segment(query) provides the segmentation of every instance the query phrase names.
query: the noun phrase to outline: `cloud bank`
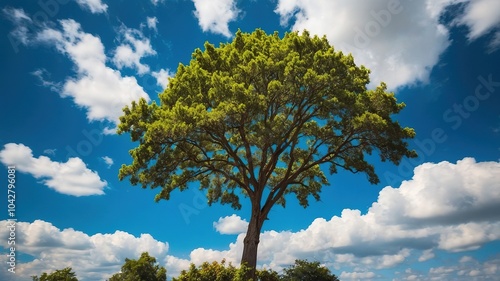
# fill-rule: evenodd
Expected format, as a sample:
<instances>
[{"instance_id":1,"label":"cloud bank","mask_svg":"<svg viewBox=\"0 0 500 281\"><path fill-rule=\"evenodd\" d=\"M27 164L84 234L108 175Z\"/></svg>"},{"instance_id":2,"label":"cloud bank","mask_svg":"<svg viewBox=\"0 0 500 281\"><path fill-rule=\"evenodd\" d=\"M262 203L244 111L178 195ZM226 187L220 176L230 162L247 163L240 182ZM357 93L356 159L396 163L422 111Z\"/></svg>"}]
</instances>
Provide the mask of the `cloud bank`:
<instances>
[{"instance_id":1,"label":"cloud bank","mask_svg":"<svg viewBox=\"0 0 500 281\"><path fill-rule=\"evenodd\" d=\"M119 272L126 258L137 259L141 253L147 251L153 256L158 257L165 256L169 247L168 243L156 241L150 234L142 234L138 237L122 231L117 231L110 234L97 234L90 236L82 232L69 228L61 230L50 223L40 220L36 220L32 223L24 222L18 222L16 226L17 230L16 242L18 246L17 251L33 256L34 260L17 264L16 269L15 280L28 280L30 276L66 267L72 267L80 280L105 280L115 273ZM8 237L8 221L0 221L1 228L0 233L1 237ZM1 274L9 274L6 280L12 280L12 273L3 270ZM7 256L3 254L0 259L2 263L7 260Z\"/></svg>"}]
</instances>

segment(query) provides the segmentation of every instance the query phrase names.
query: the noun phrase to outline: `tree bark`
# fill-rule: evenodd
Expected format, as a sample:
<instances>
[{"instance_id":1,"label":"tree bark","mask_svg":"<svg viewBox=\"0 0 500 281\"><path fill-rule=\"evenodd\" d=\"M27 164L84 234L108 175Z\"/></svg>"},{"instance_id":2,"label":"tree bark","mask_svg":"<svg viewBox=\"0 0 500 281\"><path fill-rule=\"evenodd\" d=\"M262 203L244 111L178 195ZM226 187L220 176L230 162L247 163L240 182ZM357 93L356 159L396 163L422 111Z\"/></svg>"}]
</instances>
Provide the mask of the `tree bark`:
<instances>
[{"instance_id":1,"label":"tree bark","mask_svg":"<svg viewBox=\"0 0 500 281\"><path fill-rule=\"evenodd\" d=\"M251 269L246 276L247 279L256 280L256 269L257 261L258 245L260 241L260 234L261 230L265 217L265 216L261 211L259 206L252 206L252 212L246 235L244 239L244 244L241 262L242 266L244 264Z\"/></svg>"}]
</instances>

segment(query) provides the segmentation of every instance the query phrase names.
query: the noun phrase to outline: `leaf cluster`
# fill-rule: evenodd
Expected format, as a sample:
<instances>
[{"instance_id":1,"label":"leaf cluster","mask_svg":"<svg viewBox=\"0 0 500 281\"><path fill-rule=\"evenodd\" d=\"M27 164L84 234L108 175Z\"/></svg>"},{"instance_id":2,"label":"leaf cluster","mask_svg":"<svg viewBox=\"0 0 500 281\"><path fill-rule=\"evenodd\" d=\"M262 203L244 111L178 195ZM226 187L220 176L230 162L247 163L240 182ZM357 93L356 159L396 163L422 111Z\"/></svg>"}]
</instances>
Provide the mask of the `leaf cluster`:
<instances>
[{"instance_id":1,"label":"leaf cluster","mask_svg":"<svg viewBox=\"0 0 500 281\"><path fill-rule=\"evenodd\" d=\"M45 272L40 275L40 277L36 276L32 276L32 280L35 281L78 281L76 275L73 271L71 267L66 267L66 268L58 270L56 270L50 274Z\"/></svg>"},{"instance_id":2,"label":"leaf cluster","mask_svg":"<svg viewBox=\"0 0 500 281\"><path fill-rule=\"evenodd\" d=\"M136 260L126 258L124 264L121 269L121 272L113 275L108 281L166 281L166 269L156 263L156 259L152 257L146 252L141 254L140 259Z\"/></svg>"},{"instance_id":3,"label":"leaf cluster","mask_svg":"<svg viewBox=\"0 0 500 281\"><path fill-rule=\"evenodd\" d=\"M273 270L264 269L260 270L256 270L256 280L261 281L339 281L337 277L331 273L329 269L323 266L321 266L319 262L310 262L306 260L296 260L294 264L284 269L283 273L280 274ZM229 263L227 266L224 259L221 263L215 262L210 263L206 262L197 268L193 263L188 270L183 270L179 276L173 279L173 281L190 281L194 280L201 281L244 281L246 280L244 276L249 269L243 265L237 269Z\"/></svg>"}]
</instances>

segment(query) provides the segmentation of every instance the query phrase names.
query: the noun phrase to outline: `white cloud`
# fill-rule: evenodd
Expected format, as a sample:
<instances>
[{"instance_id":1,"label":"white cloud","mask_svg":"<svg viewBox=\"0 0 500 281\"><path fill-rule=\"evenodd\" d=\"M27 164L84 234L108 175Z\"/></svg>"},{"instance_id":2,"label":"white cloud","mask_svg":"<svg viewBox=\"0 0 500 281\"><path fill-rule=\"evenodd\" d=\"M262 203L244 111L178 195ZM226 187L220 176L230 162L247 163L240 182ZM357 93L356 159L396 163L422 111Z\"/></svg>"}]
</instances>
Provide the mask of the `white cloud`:
<instances>
[{"instance_id":1,"label":"white cloud","mask_svg":"<svg viewBox=\"0 0 500 281\"><path fill-rule=\"evenodd\" d=\"M31 19L21 7L21 9L8 7L4 7L2 11L3 11L4 15L10 20L15 23L23 23L21 22L26 21L30 22L32 21Z\"/></svg>"},{"instance_id":2,"label":"white cloud","mask_svg":"<svg viewBox=\"0 0 500 281\"><path fill-rule=\"evenodd\" d=\"M47 78L44 77L49 75L49 73L44 69L38 69L30 73L34 76L40 81L41 85L48 88L52 91L56 92L60 92L62 88L62 87L61 83L56 82L45 79Z\"/></svg>"},{"instance_id":3,"label":"white cloud","mask_svg":"<svg viewBox=\"0 0 500 281\"><path fill-rule=\"evenodd\" d=\"M458 16L456 23L467 26L469 29L468 38L472 41L493 31L494 35L490 45L490 49L497 49L500 45L500 1L494 0L477 0L473 1L468 1L468 3L463 14Z\"/></svg>"},{"instance_id":4,"label":"white cloud","mask_svg":"<svg viewBox=\"0 0 500 281\"><path fill-rule=\"evenodd\" d=\"M472 280L497 280L498 274L500 274L500 260L499 258L488 260L484 262L479 262L473 258L467 257L467 260L456 265L452 266L443 266L431 268L428 275L427 280L471 280L471 277L480 277Z\"/></svg>"},{"instance_id":5,"label":"white cloud","mask_svg":"<svg viewBox=\"0 0 500 281\"><path fill-rule=\"evenodd\" d=\"M141 234L138 238L124 231L117 231L111 234L97 234L90 236L80 231L69 228L61 230L50 223L36 219L33 223L19 221L16 225L16 244L20 245L16 251L33 256L34 260L30 262L17 262L16 267L16 277L20 280L28 280L30 276L65 267L72 267L80 280L105 280L118 271L126 258L137 259L143 251L155 257L160 261L166 254L169 247L168 243L160 242L148 234ZM0 221L0 234L3 238L8 236L8 221Z\"/></svg>"},{"instance_id":6,"label":"white cloud","mask_svg":"<svg viewBox=\"0 0 500 281\"><path fill-rule=\"evenodd\" d=\"M425 163L415 168L412 180L403 182L398 190L387 186L380 193L378 202L373 205L370 211L377 214L379 220L384 220L383 216L390 219L395 223L443 223L450 224L467 223L482 220L497 220L500 216L500 212L496 215L494 211L500 210L500 163L490 162L476 163L473 158L465 158L455 164L443 162L437 164Z\"/></svg>"},{"instance_id":7,"label":"white cloud","mask_svg":"<svg viewBox=\"0 0 500 281\"><path fill-rule=\"evenodd\" d=\"M164 2L164 0L151 0L151 1L154 6L158 6L156 5L160 4Z\"/></svg>"},{"instance_id":8,"label":"white cloud","mask_svg":"<svg viewBox=\"0 0 500 281\"><path fill-rule=\"evenodd\" d=\"M194 13L198 20L200 26L204 32L209 31L214 33L223 35L227 37L231 37L231 33L228 27L228 23L235 20L240 12L237 8L234 0L214 0L210 1L202 0L192 0L194 4L196 9Z\"/></svg>"},{"instance_id":9,"label":"white cloud","mask_svg":"<svg viewBox=\"0 0 500 281\"><path fill-rule=\"evenodd\" d=\"M168 255L165 259L165 266L167 270L167 274L171 276L178 276L182 270L185 270L189 268L191 263L189 260L175 257L175 256Z\"/></svg>"},{"instance_id":10,"label":"white cloud","mask_svg":"<svg viewBox=\"0 0 500 281\"><path fill-rule=\"evenodd\" d=\"M147 20L146 18L148 28L152 29L156 31L157 30L157 26L158 20L156 17L147 17Z\"/></svg>"},{"instance_id":11,"label":"white cloud","mask_svg":"<svg viewBox=\"0 0 500 281\"><path fill-rule=\"evenodd\" d=\"M474 1L469 1L465 9L464 13L458 17L458 23L463 24L468 26L470 30L468 35L471 40L474 40L490 31L494 28L500 25L500 2L495 0L476 0Z\"/></svg>"},{"instance_id":12,"label":"white cloud","mask_svg":"<svg viewBox=\"0 0 500 281\"><path fill-rule=\"evenodd\" d=\"M46 149L42 152L45 154L55 156L57 149Z\"/></svg>"},{"instance_id":13,"label":"white cloud","mask_svg":"<svg viewBox=\"0 0 500 281\"><path fill-rule=\"evenodd\" d=\"M489 46L489 52L493 52L497 50L500 46L500 33L498 30L494 35L490 42Z\"/></svg>"},{"instance_id":14,"label":"white cloud","mask_svg":"<svg viewBox=\"0 0 500 281\"><path fill-rule=\"evenodd\" d=\"M280 0L275 11L280 15L283 24L287 23L290 19L294 19L293 29L301 31L306 29L313 33L321 36L326 35L332 45L338 50L353 54L357 64L362 64L372 70L372 85L385 81L391 89L419 82L426 82L433 66L437 64L440 54L446 49L449 44L447 29L439 23L439 17L430 15L427 9L425 1L407 1L401 2L397 0L378 0L366 2L361 0L345 1L336 1L324 0L312 1Z\"/></svg>"},{"instance_id":15,"label":"white cloud","mask_svg":"<svg viewBox=\"0 0 500 281\"><path fill-rule=\"evenodd\" d=\"M123 36L122 44L118 46L114 52L114 55L112 60L115 65L120 69L124 67L132 68L137 70L138 74L144 74L149 72L149 66L145 65L140 62L141 58L146 56L155 55L156 51L152 47L148 38L145 38L141 31L135 29L127 28L121 28L120 34ZM149 20L148 23L149 26Z\"/></svg>"},{"instance_id":16,"label":"white cloud","mask_svg":"<svg viewBox=\"0 0 500 281\"><path fill-rule=\"evenodd\" d=\"M72 97L74 102L80 107L84 108L87 112L87 119L90 121L102 121L106 120L117 124L119 118L122 114L122 107L142 97L149 101L149 96L144 92L143 88L139 86L135 77L122 76L120 72L105 65L106 57L104 51L104 47L101 41L98 37L82 31L80 24L72 20L60 20L62 30L46 28L37 35L37 40L43 42L55 45L58 51L66 55L75 63L77 71L76 77L70 77L65 81L62 89L61 96L66 97Z\"/></svg>"},{"instance_id":17,"label":"white cloud","mask_svg":"<svg viewBox=\"0 0 500 281\"><path fill-rule=\"evenodd\" d=\"M376 276L375 273L371 272L345 272L343 271L340 275L339 277L343 280L347 279L354 280L364 280L373 278Z\"/></svg>"},{"instance_id":18,"label":"white cloud","mask_svg":"<svg viewBox=\"0 0 500 281\"><path fill-rule=\"evenodd\" d=\"M23 9L12 8L10 7L6 7L2 9L2 11L5 17L12 22L15 26L13 30L9 33L8 37L11 44L14 50L18 51L18 45L23 44L25 45L28 44L30 39L28 27L32 22L31 18L29 17Z\"/></svg>"},{"instance_id":19,"label":"white cloud","mask_svg":"<svg viewBox=\"0 0 500 281\"><path fill-rule=\"evenodd\" d=\"M113 159L107 156L103 156L105 157L102 157L102 159L104 162L108 167L109 169L114 163Z\"/></svg>"},{"instance_id":20,"label":"white cloud","mask_svg":"<svg viewBox=\"0 0 500 281\"><path fill-rule=\"evenodd\" d=\"M99 195L104 194L103 189L107 186L107 182L101 179L97 173L88 169L83 161L79 158L70 158L66 163L52 161L47 156L34 157L31 149L23 144L7 143L0 152L0 161L5 165L15 166L18 171L27 173L38 179L42 179L42 183L60 193L68 195L77 196Z\"/></svg>"},{"instance_id":21,"label":"white cloud","mask_svg":"<svg viewBox=\"0 0 500 281\"><path fill-rule=\"evenodd\" d=\"M100 0L76 0L76 1L81 8L89 10L92 13L96 14L100 13L104 13L106 12L108 7L107 4L102 3L102 1Z\"/></svg>"},{"instance_id":22,"label":"white cloud","mask_svg":"<svg viewBox=\"0 0 500 281\"><path fill-rule=\"evenodd\" d=\"M218 222L214 222L213 225L217 232L221 233L222 234L238 234L246 232L248 226L248 222L240 217L234 214L233 215L219 218Z\"/></svg>"},{"instance_id":23,"label":"white cloud","mask_svg":"<svg viewBox=\"0 0 500 281\"><path fill-rule=\"evenodd\" d=\"M464 256L458 261L461 263L465 263L474 261L474 259L472 257L468 256Z\"/></svg>"},{"instance_id":24,"label":"white cloud","mask_svg":"<svg viewBox=\"0 0 500 281\"><path fill-rule=\"evenodd\" d=\"M157 81L157 85L161 87L167 87L168 83L168 79L174 75L167 69L161 69L158 71L154 71L151 73L153 77L155 77Z\"/></svg>"},{"instance_id":25,"label":"white cloud","mask_svg":"<svg viewBox=\"0 0 500 281\"><path fill-rule=\"evenodd\" d=\"M435 257L435 255L432 249L424 250L422 254L418 259L419 262L423 262L431 259Z\"/></svg>"},{"instance_id":26,"label":"white cloud","mask_svg":"<svg viewBox=\"0 0 500 281\"><path fill-rule=\"evenodd\" d=\"M116 127L112 128L106 127L103 130L103 134L106 135L112 135L116 134L117 130L117 128Z\"/></svg>"},{"instance_id":27,"label":"white cloud","mask_svg":"<svg viewBox=\"0 0 500 281\"><path fill-rule=\"evenodd\" d=\"M447 27L440 23L440 16L452 5L465 2L469 3L463 14L458 14L455 22L468 26L470 30L469 38L473 40L498 27L500 23L500 2L496 0L439 0L415 1L381 0L367 1L357 0L350 1L332 0L304 1L291 0L279 0L275 12L279 14L283 25L292 22L294 30L309 30L312 34L326 35L332 45L345 53L352 53L357 64L362 64L371 69L372 87L382 81L386 82L391 89L422 82L426 83L433 67L438 64L440 56L451 43ZM490 49L500 46L500 31L497 31L490 45Z\"/></svg>"}]
</instances>

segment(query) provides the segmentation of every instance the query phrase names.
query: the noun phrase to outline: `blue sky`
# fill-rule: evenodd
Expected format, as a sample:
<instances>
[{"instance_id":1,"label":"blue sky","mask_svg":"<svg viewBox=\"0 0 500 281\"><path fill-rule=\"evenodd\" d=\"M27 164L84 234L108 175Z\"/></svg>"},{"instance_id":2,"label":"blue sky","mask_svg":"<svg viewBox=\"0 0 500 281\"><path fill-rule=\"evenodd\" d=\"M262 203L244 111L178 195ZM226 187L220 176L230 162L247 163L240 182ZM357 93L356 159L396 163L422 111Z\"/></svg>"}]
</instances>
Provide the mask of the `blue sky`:
<instances>
[{"instance_id":1,"label":"blue sky","mask_svg":"<svg viewBox=\"0 0 500 281\"><path fill-rule=\"evenodd\" d=\"M0 237L2 248L0 280L27 280L31 275L72 266L80 280L103 280L119 270L125 258L136 258L146 250L174 276L191 263L225 259L238 265L249 211L248 203L239 211L221 205L207 206L204 194L193 185L189 191L173 193L170 201L154 202L155 190L143 190L117 178L119 166L131 161L127 151L135 146L127 135L117 136L114 129L124 106L142 97L155 101L180 63L189 63L191 53L207 41L216 44L229 41L238 29L248 32L260 27L269 33L308 29L312 34L325 35L336 49L354 55L356 62L372 69L370 88L384 80L407 107L396 118L401 124L415 128L417 135L409 144L419 152L419 158L403 161L399 167L372 159L382 183L371 186L364 175L340 172L330 178L331 186L324 187L320 200L304 210L290 197L286 208L274 207L264 225L259 251L259 266L280 270L298 258L321 261L343 280L498 280L500 269L500 3L496 0L397 1L391 0L361 1L235 0L154 0L150 1L56 0L22 2L9 0L2 2L1 21L2 100L0 114L0 158L5 179L8 165L16 165L17 262L15 275L7 271L7 197L2 202Z\"/></svg>"}]
</instances>

